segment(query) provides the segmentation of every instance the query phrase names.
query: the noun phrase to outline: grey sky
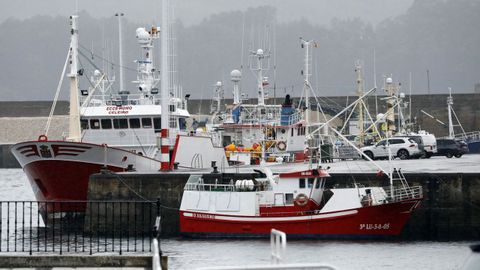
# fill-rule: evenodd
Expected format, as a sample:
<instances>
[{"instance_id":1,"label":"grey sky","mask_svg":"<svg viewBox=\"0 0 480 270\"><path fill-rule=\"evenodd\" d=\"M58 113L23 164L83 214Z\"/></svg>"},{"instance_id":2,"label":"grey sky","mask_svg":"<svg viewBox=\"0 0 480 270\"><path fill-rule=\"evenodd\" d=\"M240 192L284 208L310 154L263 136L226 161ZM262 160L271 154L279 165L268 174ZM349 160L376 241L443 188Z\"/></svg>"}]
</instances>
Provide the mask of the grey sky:
<instances>
[{"instance_id":1,"label":"grey sky","mask_svg":"<svg viewBox=\"0 0 480 270\"><path fill-rule=\"evenodd\" d=\"M249 7L255 7L265 5L275 6L278 10L278 21L281 22L299 19L303 17L316 24L327 24L334 18L358 18L375 24L382 20L396 16L405 12L414 0L291 0L173 0L176 10L176 15L186 25L195 24L212 14L232 10L243 10ZM94 17L108 17L118 11L126 12L129 20L140 22L149 22L153 19L158 18L160 11L161 0L40 0L2 0L0 6L0 23L10 17L23 19L38 15L60 15L67 16L74 12L78 2L78 10L85 10Z\"/></svg>"}]
</instances>

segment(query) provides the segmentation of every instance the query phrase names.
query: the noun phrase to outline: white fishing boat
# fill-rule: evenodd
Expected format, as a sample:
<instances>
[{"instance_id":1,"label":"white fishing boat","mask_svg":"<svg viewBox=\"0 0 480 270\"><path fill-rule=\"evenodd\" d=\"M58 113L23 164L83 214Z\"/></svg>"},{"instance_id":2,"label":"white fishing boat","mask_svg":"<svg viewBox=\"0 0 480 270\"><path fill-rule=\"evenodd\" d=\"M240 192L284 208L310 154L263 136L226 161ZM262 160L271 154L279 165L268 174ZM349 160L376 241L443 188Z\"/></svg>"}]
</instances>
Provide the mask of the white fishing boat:
<instances>
[{"instance_id":1,"label":"white fishing boat","mask_svg":"<svg viewBox=\"0 0 480 270\"><path fill-rule=\"evenodd\" d=\"M136 29L136 37L144 58L137 60L137 77L133 91L124 90L121 75L119 92L114 92L111 87L112 82L105 73L97 69L93 72L90 84L94 87L84 90L78 90L79 79L87 73L78 67L79 42L78 15L70 16L70 26L71 40L62 78L69 64L70 70L67 75L70 81L70 118L68 135L63 140L53 141L48 139L47 132L34 141L21 142L12 146L11 150L27 175L37 200L42 201L69 201L76 200L83 201L87 199L88 178L91 174L100 172L102 168L117 172L134 170L144 172L151 172L170 169L173 164L169 159L177 135L186 134L186 119L190 117L181 99L167 92L170 88L168 72L167 51L168 23L163 24L162 33L159 27L141 28ZM162 81L153 62L154 44L162 35ZM84 204L79 204L71 209L64 208L61 212L80 213L84 211ZM42 209L43 214L60 211L51 209ZM159 87L160 81L162 85L160 92ZM164 22L169 20L165 17Z\"/></svg>"}]
</instances>

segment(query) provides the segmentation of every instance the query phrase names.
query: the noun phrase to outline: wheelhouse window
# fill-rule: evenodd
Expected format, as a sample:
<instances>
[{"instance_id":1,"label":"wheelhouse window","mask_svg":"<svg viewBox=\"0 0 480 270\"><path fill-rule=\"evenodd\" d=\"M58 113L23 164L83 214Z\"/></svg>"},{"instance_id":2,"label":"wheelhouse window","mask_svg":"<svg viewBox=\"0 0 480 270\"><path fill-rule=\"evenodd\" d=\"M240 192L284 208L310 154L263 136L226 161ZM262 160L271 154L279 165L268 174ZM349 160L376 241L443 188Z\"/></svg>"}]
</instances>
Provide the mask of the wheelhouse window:
<instances>
[{"instance_id":1,"label":"wheelhouse window","mask_svg":"<svg viewBox=\"0 0 480 270\"><path fill-rule=\"evenodd\" d=\"M305 178L300 178L299 181L299 188L305 188Z\"/></svg>"},{"instance_id":2,"label":"wheelhouse window","mask_svg":"<svg viewBox=\"0 0 480 270\"><path fill-rule=\"evenodd\" d=\"M128 122L126 118L121 118L117 119L113 119L113 125L115 129L127 129L128 127Z\"/></svg>"},{"instance_id":3,"label":"wheelhouse window","mask_svg":"<svg viewBox=\"0 0 480 270\"><path fill-rule=\"evenodd\" d=\"M90 128L93 129L100 129L100 123L99 119L90 119Z\"/></svg>"},{"instance_id":4,"label":"wheelhouse window","mask_svg":"<svg viewBox=\"0 0 480 270\"><path fill-rule=\"evenodd\" d=\"M320 178L317 178L317 180L315 184L315 188L318 189L320 188L320 181L321 183Z\"/></svg>"},{"instance_id":5,"label":"wheelhouse window","mask_svg":"<svg viewBox=\"0 0 480 270\"><path fill-rule=\"evenodd\" d=\"M138 118L130 118L129 120L130 128L135 129L137 129L141 127L140 124L140 119Z\"/></svg>"},{"instance_id":6,"label":"wheelhouse window","mask_svg":"<svg viewBox=\"0 0 480 270\"><path fill-rule=\"evenodd\" d=\"M285 203L288 204L293 204L294 202L294 198L293 193L286 193L285 196Z\"/></svg>"},{"instance_id":7,"label":"wheelhouse window","mask_svg":"<svg viewBox=\"0 0 480 270\"><path fill-rule=\"evenodd\" d=\"M160 132L161 130L161 118L153 118L154 129L156 133Z\"/></svg>"},{"instance_id":8,"label":"wheelhouse window","mask_svg":"<svg viewBox=\"0 0 480 270\"><path fill-rule=\"evenodd\" d=\"M101 119L101 125L102 129L112 129L112 123L111 119Z\"/></svg>"},{"instance_id":9,"label":"wheelhouse window","mask_svg":"<svg viewBox=\"0 0 480 270\"><path fill-rule=\"evenodd\" d=\"M89 129L88 120L84 119L81 119L80 123L81 125L81 129Z\"/></svg>"},{"instance_id":10,"label":"wheelhouse window","mask_svg":"<svg viewBox=\"0 0 480 270\"><path fill-rule=\"evenodd\" d=\"M312 178L308 178L308 188L312 188L314 183L314 180L316 179Z\"/></svg>"},{"instance_id":11,"label":"wheelhouse window","mask_svg":"<svg viewBox=\"0 0 480 270\"><path fill-rule=\"evenodd\" d=\"M143 118L141 119L142 125L142 127L145 128L152 128L152 119L150 118Z\"/></svg>"},{"instance_id":12,"label":"wheelhouse window","mask_svg":"<svg viewBox=\"0 0 480 270\"><path fill-rule=\"evenodd\" d=\"M182 130L186 130L186 119L184 118L179 118L179 129Z\"/></svg>"}]
</instances>

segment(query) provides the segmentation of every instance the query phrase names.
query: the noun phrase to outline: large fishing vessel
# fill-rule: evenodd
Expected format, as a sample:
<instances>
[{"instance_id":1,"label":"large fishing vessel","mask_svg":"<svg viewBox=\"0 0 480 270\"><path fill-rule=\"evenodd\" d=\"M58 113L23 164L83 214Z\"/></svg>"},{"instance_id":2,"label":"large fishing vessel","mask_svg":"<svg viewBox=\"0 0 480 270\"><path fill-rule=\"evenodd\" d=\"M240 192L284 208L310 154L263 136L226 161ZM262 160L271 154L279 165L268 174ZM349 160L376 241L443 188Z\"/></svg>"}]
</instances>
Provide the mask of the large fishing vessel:
<instances>
[{"instance_id":1,"label":"large fishing vessel","mask_svg":"<svg viewBox=\"0 0 480 270\"><path fill-rule=\"evenodd\" d=\"M78 32L78 16L70 16L71 40L62 78L69 63L71 71L66 75L70 80L70 112L69 133L63 140L53 141L47 138L48 124L45 135L38 136L38 140L18 143L12 146L11 150L27 175L37 200L42 201L77 200L87 200L88 177L104 168L115 172L133 170L145 172L153 172L162 169L169 169L171 165L169 158L176 135L186 133L186 120L190 115L184 108L183 102L174 95L167 94L170 87L166 63L162 63L162 80L158 77L158 72L153 63L154 41L161 37L158 26L150 29L140 28L136 29L136 37L144 58L137 61L138 76L135 82L137 90L133 92L127 91L123 88L123 79L121 75L119 92L111 91L112 80L98 69L93 72L90 83L93 87L86 90L78 90L79 78L87 73L77 65L79 53ZM62 209L66 212L83 212L83 205L79 204L72 209ZM162 55L166 48L166 35L162 35ZM161 94L158 85L161 80L163 90ZM161 31L169 31L166 26Z\"/></svg>"},{"instance_id":2,"label":"large fishing vessel","mask_svg":"<svg viewBox=\"0 0 480 270\"><path fill-rule=\"evenodd\" d=\"M180 230L183 235L198 237L256 237L267 236L272 229L282 230L290 237L362 237L399 235L413 212L419 205L423 197L421 186L410 187L399 170L394 172L395 177L390 174L390 187L359 187L335 189L324 188L329 176L326 170L320 168L279 174L274 176L267 168L252 174L226 174L214 173L203 175L191 175L185 187L180 209Z\"/></svg>"}]
</instances>

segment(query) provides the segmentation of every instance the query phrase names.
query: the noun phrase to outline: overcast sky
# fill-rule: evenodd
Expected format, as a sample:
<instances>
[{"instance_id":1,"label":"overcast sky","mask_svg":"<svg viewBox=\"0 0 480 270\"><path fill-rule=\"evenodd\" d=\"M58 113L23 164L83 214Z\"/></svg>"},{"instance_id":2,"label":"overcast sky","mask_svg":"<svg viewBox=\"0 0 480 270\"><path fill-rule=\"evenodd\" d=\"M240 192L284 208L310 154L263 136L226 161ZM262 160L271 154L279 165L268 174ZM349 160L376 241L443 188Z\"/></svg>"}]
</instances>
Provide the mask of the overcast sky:
<instances>
[{"instance_id":1,"label":"overcast sky","mask_svg":"<svg viewBox=\"0 0 480 270\"><path fill-rule=\"evenodd\" d=\"M243 10L249 7L255 7L265 5L275 6L278 10L278 22L296 20L304 17L316 24L327 24L334 18L358 18L375 24L382 20L396 16L405 12L414 0L174 0L177 18L187 25L195 24L215 13L232 10ZM38 15L58 15L67 16L73 13L76 9L83 10L96 17L108 17L119 11L126 13L128 20L142 22L149 22L159 18L161 0L1 0L0 9L0 23L10 17L23 19Z\"/></svg>"}]
</instances>

